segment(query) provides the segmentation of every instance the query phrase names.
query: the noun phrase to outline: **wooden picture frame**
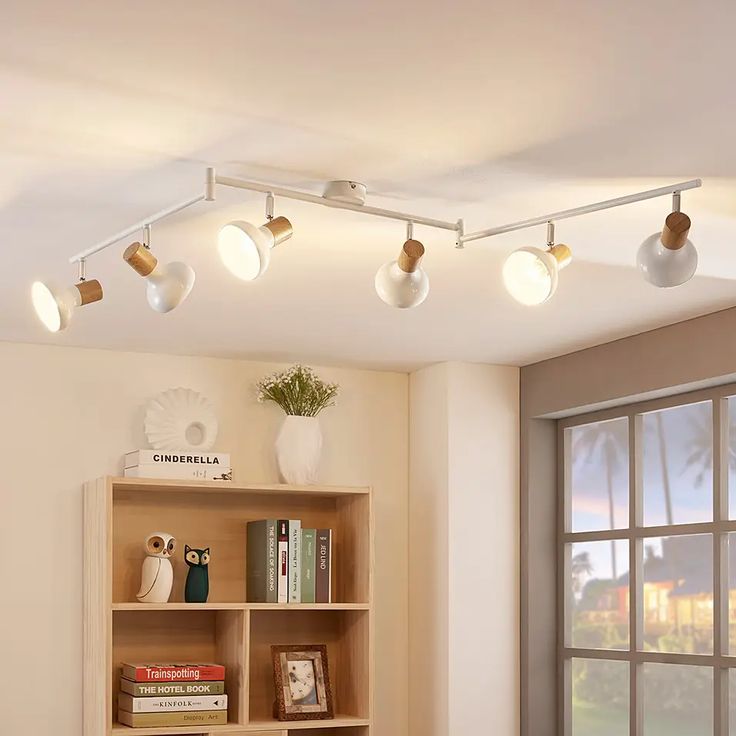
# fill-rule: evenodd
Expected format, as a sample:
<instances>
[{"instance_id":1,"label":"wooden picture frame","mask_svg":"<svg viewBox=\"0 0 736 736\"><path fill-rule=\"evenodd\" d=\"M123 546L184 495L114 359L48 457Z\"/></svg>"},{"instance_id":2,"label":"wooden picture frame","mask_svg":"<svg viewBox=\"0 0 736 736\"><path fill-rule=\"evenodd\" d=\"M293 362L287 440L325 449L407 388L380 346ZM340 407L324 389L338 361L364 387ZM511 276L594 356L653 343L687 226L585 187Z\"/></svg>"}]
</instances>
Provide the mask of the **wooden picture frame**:
<instances>
[{"instance_id":1,"label":"wooden picture frame","mask_svg":"<svg viewBox=\"0 0 736 736\"><path fill-rule=\"evenodd\" d=\"M325 720L334 718L334 707L330 680L326 645L271 645L275 694L274 717L280 721L317 720ZM293 696L303 688L306 693L301 701Z\"/></svg>"}]
</instances>

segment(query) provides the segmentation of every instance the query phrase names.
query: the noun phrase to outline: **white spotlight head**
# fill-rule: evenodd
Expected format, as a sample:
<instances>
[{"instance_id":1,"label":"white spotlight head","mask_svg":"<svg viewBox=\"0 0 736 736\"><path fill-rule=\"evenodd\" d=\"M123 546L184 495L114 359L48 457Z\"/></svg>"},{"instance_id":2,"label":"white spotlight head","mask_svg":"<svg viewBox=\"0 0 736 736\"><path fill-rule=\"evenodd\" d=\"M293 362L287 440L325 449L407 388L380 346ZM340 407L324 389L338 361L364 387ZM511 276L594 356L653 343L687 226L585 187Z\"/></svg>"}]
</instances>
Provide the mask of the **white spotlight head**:
<instances>
[{"instance_id":1,"label":"white spotlight head","mask_svg":"<svg viewBox=\"0 0 736 736\"><path fill-rule=\"evenodd\" d=\"M425 300L429 292L429 278L425 271L419 265L425 251L423 243L409 238L404 244L397 260L385 263L378 271L375 278L375 288L378 295L384 302L390 306L398 308L409 308L417 306Z\"/></svg>"},{"instance_id":2,"label":"white spotlight head","mask_svg":"<svg viewBox=\"0 0 736 736\"><path fill-rule=\"evenodd\" d=\"M292 236L294 228L286 217L277 217L259 228L245 221L234 221L221 228L218 235L218 250L221 260L228 270L241 280L248 281L254 280L264 273L270 263L271 249Z\"/></svg>"},{"instance_id":3,"label":"white spotlight head","mask_svg":"<svg viewBox=\"0 0 736 736\"><path fill-rule=\"evenodd\" d=\"M43 282L37 281L33 283L31 291L32 303L37 316L46 328L53 333L65 329L68 325L76 308L103 299L103 292L100 282L96 280L89 281L82 281L75 285L62 290L53 289Z\"/></svg>"},{"instance_id":4,"label":"white spotlight head","mask_svg":"<svg viewBox=\"0 0 736 736\"><path fill-rule=\"evenodd\" d=\"M141 243L135 242L126 249L122 258L140 275L147 279L147 299L151 308L160 313L166 313L174 309L186 299L191 291L195 280L195 272L189 265L179 262L173 262L163 266L159 265L155 256Z\"/></svg>"},{"instance_id":5,"label":"white spotlight head","mask_svg":"<svg viewBox=\"0 0 736 736\"><path fill-rule=\"evenodd\" d=\"M697 249L687 237L691 224L690 218L685 214L680 212L671 212L666 219L663 230L648 237L641 245L637 254L637 265L646 280L657 287L666 288L678 286L688 281L695 273L698 261Z\"/></svg>"},{"instance_id":6,"label":"white spotlight head","mask_svg":"<svg viewBox=\"0 0 736 736\"><path fill-rule=\"evenodd\" d=\"M544 303L554 294L558 283L559 270L568 265L572 258L570 249L566 245L558 244L545 251L534 247L523 247L510 254L503 265L503 280L507 290L515 300L524 305L530 306Z\"/></svg>"}]
</instances>

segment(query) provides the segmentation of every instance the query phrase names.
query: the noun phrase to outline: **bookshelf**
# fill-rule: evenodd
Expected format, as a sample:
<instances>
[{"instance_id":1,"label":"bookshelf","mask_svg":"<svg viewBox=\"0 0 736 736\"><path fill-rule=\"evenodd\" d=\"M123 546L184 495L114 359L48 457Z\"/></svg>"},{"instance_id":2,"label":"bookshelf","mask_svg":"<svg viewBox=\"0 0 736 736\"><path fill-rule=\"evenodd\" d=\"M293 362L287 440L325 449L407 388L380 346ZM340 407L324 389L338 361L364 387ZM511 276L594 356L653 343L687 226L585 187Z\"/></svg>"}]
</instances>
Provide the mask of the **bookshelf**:
<instances>
[{"instance_id":1,"label":"bookshelf","mask_svg":"<svg viewBox=\"0 0 736 736\"><path fill-rule=\"evenodd\" d=\"M255 736L371 736L373 681L373 531L372 496L370 488L273 485L244 485L220 482L158 480L104 477L84 485L84 736L166 736L170 734L213 736L220 733ZM299 518L306 527L333 528L333 604L269 604L245 602L246 572L246 522L264 518ZM117 722L117 693L121 662L126 661L216 661L226 666L226 690L229 701L227 726L130 728ZM336 718L324 721L279 722L272 717L273 689L270 648L271 644L327 644ZM176 536L178 545L174 568L174 586L169 604L143 604L136 602L143 556L143 540L151 531L168 531ZM208 603L183 603L183 588L187 569L181 553L184 544L212 549Z\"/></svg>"}]
</instances>

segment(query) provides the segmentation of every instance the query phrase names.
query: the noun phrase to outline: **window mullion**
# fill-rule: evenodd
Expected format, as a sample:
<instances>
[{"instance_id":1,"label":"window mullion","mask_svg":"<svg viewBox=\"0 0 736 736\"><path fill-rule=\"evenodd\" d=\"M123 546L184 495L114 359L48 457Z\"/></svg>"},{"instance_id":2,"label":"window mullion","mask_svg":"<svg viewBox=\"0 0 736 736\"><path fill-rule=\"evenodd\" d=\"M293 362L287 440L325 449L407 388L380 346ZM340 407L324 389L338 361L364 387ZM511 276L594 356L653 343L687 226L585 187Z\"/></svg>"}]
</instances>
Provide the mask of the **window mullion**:
<instances>
[{"instance_id":1,"label":"window mullion","mask_svg":"<svg viewBox=\"0 0 736 736\"><path fill-rule=\"evenodd\" d=\"M629 529L631 533L641 526L643 516L642 512L641 453L642 449L641 432L643 421L641 415L629 414ZM643 648L643 638L642 625L643 621L639 579L640 563L642 559L642 540L634 537L629 542L629 647L631 652L635 652ZM637 663L636 658L632 656L630 664L629 699L629 736L642 736L643 716L643 705L641 701L641 665Z\"/></svg>"},{"instance_id":2,"label":"window mullion","mask_svg":"<svg viewBox=\"0 0 736 736\"><path fill-rule=\"evenodd\" d=\"M728 519L727 486L727 469L724 465L724 459L728 457L728 399L717 397L713 401L713 508L715 527L713 538L713 649L716 660L713 676L714 710L714 736L728 736L729 729L728 716L728 670L723 667L721 657L729 653L728 570L727 553L728 535L723 530L722 523Z\"/></svg>"}]
</instances>

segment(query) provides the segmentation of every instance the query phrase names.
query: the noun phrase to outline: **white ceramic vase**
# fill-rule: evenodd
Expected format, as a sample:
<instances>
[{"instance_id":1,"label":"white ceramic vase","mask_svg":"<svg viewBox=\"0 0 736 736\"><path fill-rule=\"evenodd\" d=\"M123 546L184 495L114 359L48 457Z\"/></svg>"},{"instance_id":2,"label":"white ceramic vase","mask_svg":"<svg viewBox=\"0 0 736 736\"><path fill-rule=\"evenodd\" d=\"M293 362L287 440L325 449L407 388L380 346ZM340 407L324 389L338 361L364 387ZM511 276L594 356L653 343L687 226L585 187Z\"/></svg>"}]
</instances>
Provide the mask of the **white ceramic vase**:
<instances>
[{"instance_id":1,"label":"white ceramic vase","mask_svg":"<svg viewBox=\"0 0 736 736\"><path fill-rule=\"evenodd\" d=\"M322 441L322 434L318 418L286 415L275 444L277 462L281 479L285 483L300 485L312 484L316 482L318 468L321 455Z\"/></svg>"}]
</instances>

